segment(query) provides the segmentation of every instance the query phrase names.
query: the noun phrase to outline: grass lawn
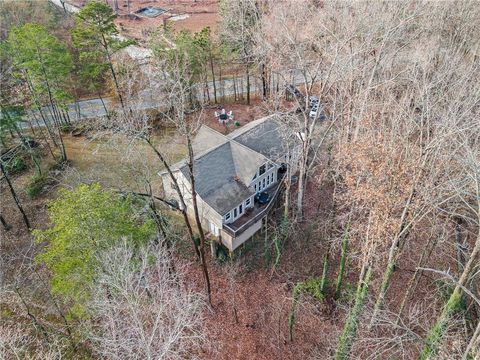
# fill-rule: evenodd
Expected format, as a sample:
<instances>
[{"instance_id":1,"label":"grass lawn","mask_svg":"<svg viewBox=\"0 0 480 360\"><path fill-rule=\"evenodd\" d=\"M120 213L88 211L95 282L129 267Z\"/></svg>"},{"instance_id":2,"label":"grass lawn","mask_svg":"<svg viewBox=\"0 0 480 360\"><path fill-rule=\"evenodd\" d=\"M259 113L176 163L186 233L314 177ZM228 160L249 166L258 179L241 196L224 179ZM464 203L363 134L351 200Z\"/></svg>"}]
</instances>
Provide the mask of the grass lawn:
<instances>
[{"instance_id":1,"label":"grass lawn","mask_svg":"<svg viewBox=\"0 0 480 360\"><path fill-rule=\"evenodd\" d=\"M64 140L66 146L68 158L71 166L65 172L60 184L69 187L86 182L98 182L106 187L126 190L145 191L146 180L150 181L156 192L160 191L160 179L157 173L163 169L163 165L156 156L152 149L141 140L129 138L123 135L108 133L85 137L66 136ZM157 148L166 155L172 164L182 159L186 153L186 147L174 130L167 128L156 134L154 138Z\"/></svg>"}]
</instances>

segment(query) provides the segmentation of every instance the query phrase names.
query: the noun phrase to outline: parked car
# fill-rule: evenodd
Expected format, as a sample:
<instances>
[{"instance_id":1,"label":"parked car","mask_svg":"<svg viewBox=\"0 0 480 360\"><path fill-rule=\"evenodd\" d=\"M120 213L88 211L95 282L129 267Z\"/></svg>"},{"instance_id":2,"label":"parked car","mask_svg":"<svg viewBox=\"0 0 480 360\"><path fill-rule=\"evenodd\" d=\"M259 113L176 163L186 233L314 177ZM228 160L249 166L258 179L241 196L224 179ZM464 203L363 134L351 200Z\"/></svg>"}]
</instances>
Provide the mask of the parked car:
<instances>
[{"instance_id":1,"label":"parked car","mask_svg":"<svg viewBox=\"0 0 480 360\"><path fill-rule=\"evenodd\" d=\"M311 108L315 106L316 105L318 105L319 101L319 99L315 96L310 96L309 99L309 105Z\"/></svg>"},{"instance_id":2,"label":"parked car","mask_svg":"<svg viewBox=\"0 0 480 360\"><path fill-rule=\"evenodd\" d=\"M310 119L311 118L313 118L317 117L318 109L318 103L314 105L313 105L309 114Z\"/></svg>"}]
</instances>

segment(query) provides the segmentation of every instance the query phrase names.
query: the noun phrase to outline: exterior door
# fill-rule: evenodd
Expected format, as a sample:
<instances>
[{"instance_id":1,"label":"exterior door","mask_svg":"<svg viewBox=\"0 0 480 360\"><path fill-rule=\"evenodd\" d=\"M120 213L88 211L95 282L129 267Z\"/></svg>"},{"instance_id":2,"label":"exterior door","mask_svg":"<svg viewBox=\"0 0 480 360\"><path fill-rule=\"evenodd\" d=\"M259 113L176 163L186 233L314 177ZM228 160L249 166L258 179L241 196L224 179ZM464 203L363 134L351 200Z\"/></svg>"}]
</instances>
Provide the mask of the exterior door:
<instances>
[{"instance_id":1,"label":"exterior door","mask_svg":"<svg viewBox=\"0 0 480 360\"><path fill-rule=\"evenodd\" d=\"M214 223L210 222L210 232L216 236L219 236L219 229Z\"/></svg>"}]
</instances>

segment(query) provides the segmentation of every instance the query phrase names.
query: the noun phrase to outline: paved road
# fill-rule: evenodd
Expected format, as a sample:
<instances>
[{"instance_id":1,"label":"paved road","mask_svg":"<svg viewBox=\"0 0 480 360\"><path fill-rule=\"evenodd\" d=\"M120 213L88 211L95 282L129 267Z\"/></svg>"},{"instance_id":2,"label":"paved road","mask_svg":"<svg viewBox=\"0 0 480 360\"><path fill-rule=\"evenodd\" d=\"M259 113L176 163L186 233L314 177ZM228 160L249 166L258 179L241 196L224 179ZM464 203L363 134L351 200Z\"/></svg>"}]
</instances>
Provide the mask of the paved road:
<instances>
[{"instance_id":1,"label":"paved road","mask_svg":"<svg viewBox=\"0 0 480 360\"><path fill-rule=\"evenodd\" d=\"M105 106L109 112L121 110L120 104L116 98L103 98L104 106L100 98L93 98L95 99L83 100L73 103L67 105L69 116L72 121L92 119L102 117L106 115ZM137 111L161 111L166 103L162 103L161 98L155 90L145 89L139 94L138 98L135 102L125 105L130 109ZM219 102L223 98L246 93L246 79L237 78L235 82L231 79L226 79L221 82L216 81L217 95ZM261 80L257 78L252 78L250 90L252 94L261 93L262 89ZM197 96L198 100L203 101L205 84L197 84ZM42 111L48 122L53 122L49 106L44 106ZM38 110L33 110L30 115L30 119L33 126L36 124L34 120L36 118L40 119L40 115ZM213 81L208 82L208 89L211 101L213 101ZM299 75L293 79L296 85L303 83L303 80ZM25 124L22 126L26 127L29 125ZM243 87L239 86L243 83Z\"/></svg>"},{"instance_id":2,"label":"paved road","mask_svg":"<svg viewBox=\"0 0 480 360\"><path fill-rule=\"evenodd\" d=\"M109 112L121 110L119 102L114 98L104 98L105 108L100 98L95 98L88 100L83 100L67 105L69 116L72 121L76 121L101 117L106 115L105 106ZM135 102L131 104L127 104L127 107L135 111L162 110L163 105L161 101L161 96L158 96L156 90L151 90L159 87L152 84L151 88L142 91ZM246 78L237 78L235 82L231 79L227 79L216 82L217 94L217 98L232 97L236 93L237 95L246 93ZM79 12L79 8L59 0L49 0L54 4L62 8L71 13ZM261 79L251 77L251 83L250 90L252 94L262 91ZM142 60L151 53L150 49L135 47L135 49L129 49L136 53L140 51ZM197 94L198 100L202 101L204 96L205 84L197 84ZM49 109L46 105L42 110L48 122L52 122ZM296 74L292 82L297 85L304 83L300 74ZM208 82L208 89L211 101L213 101L213 81ZM38 110L34 110L30 116L31 121L36 117L40 119ZM131 51L125 50L130 54ZM32 121L34 127L35 121ZM77 111L78 106L79 114Z\"/></svg>"}]
</instances>

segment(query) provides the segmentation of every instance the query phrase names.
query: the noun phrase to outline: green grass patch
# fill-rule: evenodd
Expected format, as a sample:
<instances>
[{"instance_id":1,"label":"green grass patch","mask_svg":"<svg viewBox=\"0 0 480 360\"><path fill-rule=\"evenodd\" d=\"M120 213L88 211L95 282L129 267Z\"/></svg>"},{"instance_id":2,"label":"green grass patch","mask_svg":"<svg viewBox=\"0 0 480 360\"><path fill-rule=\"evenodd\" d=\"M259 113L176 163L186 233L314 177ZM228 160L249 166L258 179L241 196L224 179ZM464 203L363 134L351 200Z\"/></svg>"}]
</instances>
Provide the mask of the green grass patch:
<instances>
[{"instance_id":1,"label":"green grass patch","mask_svg":"<svg viewBox=\"0 0 480 360\"><path fill-rule=\"evenodd\" d=\"M8 173L13 174L21 172L27 169L28 167L26 162L23 157L19 156L16 156L6 163L5 169Z\"/></svg>"},{"instance_id":2,"label":"green grass patch","mask_svg":"<svg viewBox=\"0 0 480 360\"><path fill-rule=\"evenodd\" d=\"M33 199L39 196L48 182L48 178L44 175L34 175L28 183L25 189L25 191L29 198Z\"/></svg>"},{"instance_id":3,"label":"green grass patch","mask_svg":"<svg viewBox=\"0 0 480 360\"><path fill-rule=\"evenodd\" d=\"M355 290L356 292L355 286L349 283L345 283L345 284L342 290L339 300L340 302L348 304L352 304L354 300L355 296Z\"/></svg>"}]
</instances>

